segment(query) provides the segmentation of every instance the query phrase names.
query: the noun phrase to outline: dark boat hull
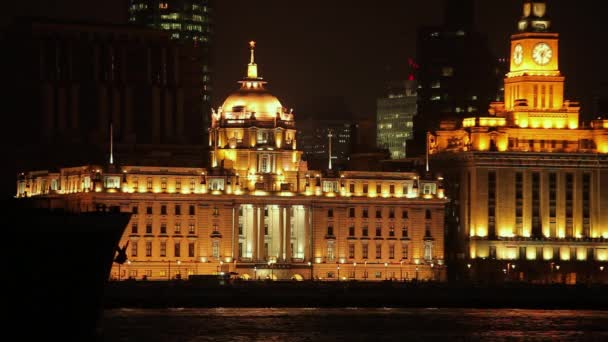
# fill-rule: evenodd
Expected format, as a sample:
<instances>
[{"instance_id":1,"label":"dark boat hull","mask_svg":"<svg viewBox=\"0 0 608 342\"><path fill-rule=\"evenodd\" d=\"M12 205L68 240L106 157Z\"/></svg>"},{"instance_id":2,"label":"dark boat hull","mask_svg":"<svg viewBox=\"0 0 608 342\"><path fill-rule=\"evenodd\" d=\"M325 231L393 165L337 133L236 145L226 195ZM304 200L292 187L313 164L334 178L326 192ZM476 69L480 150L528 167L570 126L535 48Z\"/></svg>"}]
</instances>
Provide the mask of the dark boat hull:
<instances>
[{"instance_id":1,"label":"dark boat hull","mask_svg":"<svg viewBox=\"0 0 608 342\"><path fill-rule=\"evenodd\" d=\"M33 329L21 333L62 340L94 341L98 337L97 326L101 313L104 289L107 282L118 242L130 218L130 214L110 210L85 213L75 213L37 208L32 208L27 205L15 205L11 214L16 224L12 231L12 268L8 278L17 286L14 290L15 311L23 323L27 323Z\"/></svg>"}]
</instances>

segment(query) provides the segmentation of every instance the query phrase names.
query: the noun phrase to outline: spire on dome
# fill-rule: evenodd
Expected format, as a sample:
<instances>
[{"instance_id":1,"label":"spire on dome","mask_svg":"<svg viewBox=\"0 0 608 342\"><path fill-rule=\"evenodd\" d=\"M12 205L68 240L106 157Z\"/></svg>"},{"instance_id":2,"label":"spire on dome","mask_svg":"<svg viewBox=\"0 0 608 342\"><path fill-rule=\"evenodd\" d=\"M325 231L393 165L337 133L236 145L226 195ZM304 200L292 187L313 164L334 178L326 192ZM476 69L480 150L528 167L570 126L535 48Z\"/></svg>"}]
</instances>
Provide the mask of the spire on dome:
<instances>
[{"instance_id":1,"label":"spire on dome","mask_svg":"<svg viewBox=\"0 0 608 342\"><path fill-rule=\"evenodd\" d=\"M257 68L257 64L255 64L255 58L254 53L255 45L255 41L250 41L249 44L251 53L250 56L250 62L248 65L247 74L247 78L254 78L252 79L258 78Z\"/></svg>"}]
</instances>

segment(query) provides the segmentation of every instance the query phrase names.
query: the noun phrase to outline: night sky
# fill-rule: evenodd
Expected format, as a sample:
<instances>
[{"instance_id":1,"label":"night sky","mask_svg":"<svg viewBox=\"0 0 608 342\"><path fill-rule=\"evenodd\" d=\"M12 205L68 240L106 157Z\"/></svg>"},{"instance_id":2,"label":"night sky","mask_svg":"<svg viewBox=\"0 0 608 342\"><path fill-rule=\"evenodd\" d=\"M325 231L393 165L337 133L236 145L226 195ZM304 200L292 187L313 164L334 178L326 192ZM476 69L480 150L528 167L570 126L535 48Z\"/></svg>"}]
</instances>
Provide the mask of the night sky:
<instances>
[{"instance_id":1,"label":"night sky","mask_svg":"<svg viewBox=\"0 0 608 342\"><path fill-rule=\"evenodd\" d=\"M443 19L442 0L381 0L373 2L357 2L342 0L289 0L216 0L214 36L215 88L213 103L216 108L229 93L238 86L235 82L243 77L248 57L247 42L252 39L258 41L257 60L261 75L270 82L269 89L289 108L308 108L322 96L342 96L347 104L358 117L374 118L376 97L381 94L387 79L405 77L407 57L415 56L416 29L420 26L440 24ZM601 83L608 79L608 69L603 62L607 51L603 13L600 9L601 2L593 0L561 1L548 1L549 13L553 20L553 28L561 34L560 57L562 71L567 78L566 98L587 102ZM81 21L98 21L124 23L127 18L127 0L86 1L80 0L32 0L6 4L0 18L0 24L7 24L13 16L24 15L74 19ZM499 56L508 56L509 35L514 32L521 10L521 0L477 1L477 29L488 33L493 51Z\"/></svg>"}]
</instances>

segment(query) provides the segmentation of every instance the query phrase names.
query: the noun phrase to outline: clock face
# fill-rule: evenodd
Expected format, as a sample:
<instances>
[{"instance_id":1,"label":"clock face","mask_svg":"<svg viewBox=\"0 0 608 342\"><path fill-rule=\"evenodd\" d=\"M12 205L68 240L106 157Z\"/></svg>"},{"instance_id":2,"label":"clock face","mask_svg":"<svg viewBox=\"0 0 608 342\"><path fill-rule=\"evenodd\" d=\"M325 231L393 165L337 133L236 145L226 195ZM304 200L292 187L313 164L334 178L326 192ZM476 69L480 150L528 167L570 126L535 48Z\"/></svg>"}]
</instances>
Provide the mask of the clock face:
<instances>
[{"instance_id":1,"label":"clock face","mask_svg":"<svg viewBox=\"0 0 608 342\"><path fill-rule=\"evenodd\" d=\"M513 54L513 61L515 65L519 65L522 63L523 59L523 49L522 45L518 44L514 47Z\"/></svg>"},{"instance_id":2,"label":"clock face","mask_svg":"<svg viewBox=\"0 0 608 342\"><path fill-rule=\"evenodd\" d=\"M551 48L548 44L544 43L538 43L534 48L532 54L533 60L539 65L545 65L549 63L551 61L553 52Z\"/></svg>"}]
</instances>

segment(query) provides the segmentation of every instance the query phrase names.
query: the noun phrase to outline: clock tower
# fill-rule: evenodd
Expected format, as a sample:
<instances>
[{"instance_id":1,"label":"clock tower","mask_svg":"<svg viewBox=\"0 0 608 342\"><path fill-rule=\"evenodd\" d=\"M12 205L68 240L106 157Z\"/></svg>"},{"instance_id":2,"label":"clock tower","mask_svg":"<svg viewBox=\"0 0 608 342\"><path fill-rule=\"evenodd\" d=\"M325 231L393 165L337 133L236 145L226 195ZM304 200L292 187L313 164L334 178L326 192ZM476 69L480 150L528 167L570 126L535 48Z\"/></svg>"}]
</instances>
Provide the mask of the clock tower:
<instances>
[{"instance_id":1,"label":"clock tower","mask_svg":"<svg viewBox=\"0 0 608 342\"><path fill-rule=\"evenodd\" d=\"M559 70L559 34L551 31L551 22L547 15L547 6L546 1L538 0L525 0L523 6L523 14L518 23L518 32L511 36L511 55L510 70L505 79L505 110L513 113L512 119L517 126L524 128L578 128L578 118L579 108L577 104L564 100L564 79Z\"/></svg>"}]
</instances>

